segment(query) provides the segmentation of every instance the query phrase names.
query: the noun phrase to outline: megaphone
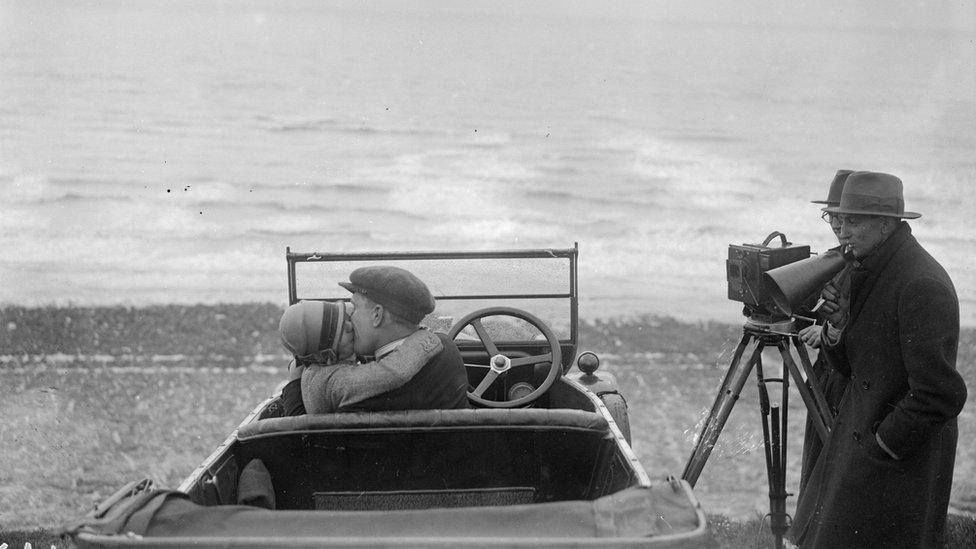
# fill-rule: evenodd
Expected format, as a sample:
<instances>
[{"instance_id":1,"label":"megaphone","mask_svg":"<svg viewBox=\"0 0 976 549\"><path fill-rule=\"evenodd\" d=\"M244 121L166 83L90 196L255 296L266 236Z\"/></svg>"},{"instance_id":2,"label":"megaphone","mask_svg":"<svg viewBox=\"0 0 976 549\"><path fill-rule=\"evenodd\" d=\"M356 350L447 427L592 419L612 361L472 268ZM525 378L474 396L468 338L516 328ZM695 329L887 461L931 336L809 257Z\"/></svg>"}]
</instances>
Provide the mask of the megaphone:
<instances>
[{"instance_id":1,"label":"megaphone","mask_svg":"<svg viewBox=\"0 0 976 549\"><path fill-rule=\"evenodd\" d=\"M830 250L819 255L784 265L770 270L763 273L764 284L775 303L785 314L792 315L795 308L806 301L813 294L818 291L839 272L845 267L846 260L843 254L837 250Z\"/></svg>"}]
</instances>

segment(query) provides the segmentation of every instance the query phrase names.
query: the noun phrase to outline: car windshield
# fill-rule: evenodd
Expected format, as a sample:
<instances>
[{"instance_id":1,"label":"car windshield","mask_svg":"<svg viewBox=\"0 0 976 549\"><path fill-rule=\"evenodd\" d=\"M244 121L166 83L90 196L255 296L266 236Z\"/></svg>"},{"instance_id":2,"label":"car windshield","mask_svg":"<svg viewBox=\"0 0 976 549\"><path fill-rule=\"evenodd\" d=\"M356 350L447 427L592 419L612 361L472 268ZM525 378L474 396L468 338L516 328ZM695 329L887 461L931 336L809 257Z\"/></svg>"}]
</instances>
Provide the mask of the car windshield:
<instances>
[{"instance_id":1,"label":"car windshield","mask_svg":"<svg viewBox=\"0 0 976 549\"><path fill-rule=\"evenodd\" d=\"M421 323L435 330L445 332L465 315L486 307L514 307L530 313L549 326L561 341L576 340L576 248L559 250L546 249L503 252L419 252L355 254L288 253L290 281L290 301L311 300L348 301L351 294L337 283L349 280L349 274L356 268L373 265L397 266L412 272L427 284L436 299L436 309ZM484 326L493 340L510 341L538 338L538 332L519 319L507 317L484 321ZM470 334L463 332L459 337L476 337L472 330Z\"/></svg>"}]
</instances>

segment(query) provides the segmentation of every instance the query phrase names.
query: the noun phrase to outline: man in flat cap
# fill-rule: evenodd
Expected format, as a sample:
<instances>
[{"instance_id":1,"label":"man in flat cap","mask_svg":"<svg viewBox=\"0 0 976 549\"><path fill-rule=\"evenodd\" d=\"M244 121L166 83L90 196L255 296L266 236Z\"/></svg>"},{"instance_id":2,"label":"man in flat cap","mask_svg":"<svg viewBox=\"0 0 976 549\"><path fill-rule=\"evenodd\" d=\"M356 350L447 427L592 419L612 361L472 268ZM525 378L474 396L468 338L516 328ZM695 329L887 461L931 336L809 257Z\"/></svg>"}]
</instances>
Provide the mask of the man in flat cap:
<instances>
[{"instance_id":1,"label":"man in flat cap","mask_svg":"<svg viewBox=\"0 0 976 549\"><path fill-rule=\"evenodd\" d=\"M350 317L354 334L354 348L357 355L379 361L397 349L410 336L419 330L425 330L419 324L425 316L434 310L435 301L427 286L413 274L401 268L390 266L370 266L356 269L351 273L349 282L340 282L341 286L352 292L352 311ZM467 396L468 381L462 358L454 342L444 334L433 334L439 339L443 349L427 360L419 370L399 386L348 407L344 411L465 408L469 406ZM387 379L377 379L377 383L387 383ZM397 377L401 372L391 372L390 376Z\"/></svg>"},{"instance_id":2,"label":"man in flat cap","mask_svg":"<svg viewBox=\"0 0 976 549\"><path fill-rule=\"evenodd\" d=\"M921 216L904 210L902 181L893 175L871 172L854 172L848 176L838 206L823 208L841 221L840 241L861 262L851 271L849 307L841 305L841 293L829 283L821 295L827 301L821 309L828 319L824 334L825 349L836 367L849 375L850 383L839 404L834 426L811 472L805 491L800 495L791 536L802 547L942 547L958 432L957 419L968 392L955 367L959 333L959 303L951 280L942 266L917 243L906 220Z\"/></svg>"}]
</instances>

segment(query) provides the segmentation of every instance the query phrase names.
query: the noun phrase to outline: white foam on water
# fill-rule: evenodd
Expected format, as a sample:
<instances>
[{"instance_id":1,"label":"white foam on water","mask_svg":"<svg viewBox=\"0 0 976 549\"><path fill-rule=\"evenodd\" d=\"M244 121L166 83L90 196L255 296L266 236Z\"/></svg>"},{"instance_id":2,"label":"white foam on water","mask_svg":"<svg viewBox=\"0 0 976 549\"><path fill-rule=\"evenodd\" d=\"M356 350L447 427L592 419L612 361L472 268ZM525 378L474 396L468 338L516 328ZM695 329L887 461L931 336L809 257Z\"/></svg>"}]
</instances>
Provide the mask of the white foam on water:
<instances>
[{"instance_id":1,"label":"white foam on water","mask_svg":"<svg viewBox=\"0 0 976 549\"><path fill-rule=\"evenodd\" d=\"M0 197L5 210L9 207L16 205L33 204L53 201L64 197L68 194L67 190L58 188L50 184L47 178L41 174L27 172L9 164L5 166L0 164Z\"/></svg>"},{"instance_id":2,"label":"white foam on water","mask_svg":"<svg viewBox=\"0 0 976 549\"><path fill-rule=\"evenodd\" d=\"M411 234L401 234L392 240L399 240L408 245L427 243L427 247L440 244L480 246L495 244L509 244L522 235L528 234L544 238L556 236L545 226L533 221L534 212L525 212L517 202L519 185L534 178L534 170L512 157L512 152L502 152L452 148L397 157L392 166L370 171L365 176L390 182L393 186L382 205L388 211L420 214L422 219L412 227Z\"/></svg>"}]
</instances>

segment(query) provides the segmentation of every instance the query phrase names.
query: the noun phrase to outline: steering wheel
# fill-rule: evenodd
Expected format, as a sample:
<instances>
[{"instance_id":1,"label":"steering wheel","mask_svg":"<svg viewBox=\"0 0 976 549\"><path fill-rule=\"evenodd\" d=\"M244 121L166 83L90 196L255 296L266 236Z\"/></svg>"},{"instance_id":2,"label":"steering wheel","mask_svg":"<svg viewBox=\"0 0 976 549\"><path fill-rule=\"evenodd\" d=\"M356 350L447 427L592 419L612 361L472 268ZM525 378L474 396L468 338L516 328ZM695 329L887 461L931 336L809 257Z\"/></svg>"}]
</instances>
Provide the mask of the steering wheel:
<instances>
[{"instance_id":1,"label":"steering wheel","mask_svg":"<svg viewBox=\"0 0 976 549\"><path fill-rule=\"evenodd\" d=\"M489 357L488 365L465 363L467 369L487 369L486 374L477 387L467 393L469 400L486 407L499 408L513 408L527 405L540 397L551 387L562 371L560 343L549 327L536 317L525 311L516 308L499 306L486 308L475 311L463 317L450 329L448 336L454 339L468 325L473 327ZM540 331L545 337L552 351L541 355L512 358L501 353L482 324L481 319L491 316L511 316L525 321ZM500 377L504 377L512 368L536 365L549 362L549 372L542 384L526 395L512 400L491 400L483 397L484 392Z\"/></svg>"}]
</instances>

